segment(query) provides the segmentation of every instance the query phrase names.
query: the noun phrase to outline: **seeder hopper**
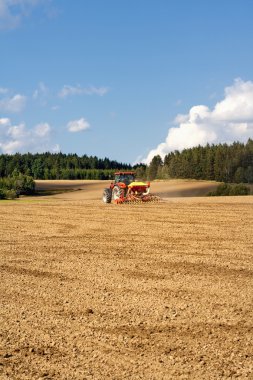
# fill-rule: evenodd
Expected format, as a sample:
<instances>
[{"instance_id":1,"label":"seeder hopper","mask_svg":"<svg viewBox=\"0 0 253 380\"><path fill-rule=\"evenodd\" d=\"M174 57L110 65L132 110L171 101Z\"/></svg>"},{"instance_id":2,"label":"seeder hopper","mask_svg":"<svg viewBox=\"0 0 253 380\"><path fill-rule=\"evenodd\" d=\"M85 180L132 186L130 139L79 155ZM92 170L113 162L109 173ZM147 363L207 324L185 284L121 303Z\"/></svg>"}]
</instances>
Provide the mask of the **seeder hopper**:
<instances>
[{"instance_id":1,"label":"seeder hopper","mask_svg":"<svg viewBox=\"0 0 253 380\"><path fill-rule=\"evenodd\" d=\"M105 188L103 194L103 199L104 203L110 203L112 202L116 204L138 203L149 202L159 202L160 198L154 195L150 194L150 182L147 183L143 182L139 182L135 180L135 172L115 172L115 180L111 183L109 188Z\"/></svg>"}]
</instances>

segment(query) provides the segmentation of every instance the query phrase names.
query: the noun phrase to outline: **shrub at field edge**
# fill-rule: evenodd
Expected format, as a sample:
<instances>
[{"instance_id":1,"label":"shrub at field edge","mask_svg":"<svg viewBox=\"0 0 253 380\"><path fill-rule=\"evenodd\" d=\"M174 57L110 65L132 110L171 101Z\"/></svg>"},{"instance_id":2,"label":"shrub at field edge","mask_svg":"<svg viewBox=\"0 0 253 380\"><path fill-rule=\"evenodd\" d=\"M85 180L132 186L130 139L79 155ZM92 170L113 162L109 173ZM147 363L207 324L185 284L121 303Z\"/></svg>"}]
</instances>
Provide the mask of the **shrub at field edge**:
<instances>
[{"instance_id":1,"label":"shrub at field edge","mask_svg":"<svg viewBox=\"0 0 253 380\"><path fill-rule=\"evenodd\" d=\"M227 183L223 183L219 185L218 185L217 189L214 191L209 192L207 195L210 196L230 196L249 195L250 193L250 188L247 186L243 184L239 184L233 185Z\"/></svg>"}]
</instances>

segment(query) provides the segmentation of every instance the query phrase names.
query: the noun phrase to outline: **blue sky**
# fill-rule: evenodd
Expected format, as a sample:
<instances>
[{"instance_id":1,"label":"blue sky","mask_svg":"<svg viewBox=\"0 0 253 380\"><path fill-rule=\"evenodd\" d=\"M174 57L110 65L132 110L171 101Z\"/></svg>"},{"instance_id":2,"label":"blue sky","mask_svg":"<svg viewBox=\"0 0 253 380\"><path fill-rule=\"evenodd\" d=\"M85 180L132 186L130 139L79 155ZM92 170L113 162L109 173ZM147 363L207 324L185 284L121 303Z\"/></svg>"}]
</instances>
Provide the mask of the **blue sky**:
<instances>
[{"instance_id":1,"label":"blue sky","mask_svg":"<svg viewBox=\"0 0 253 380\"><path fill-rule=\"evenodd\" d=\"M201 0L74 0L0 0L0 46L1 52L0 75L0 152L7 153L50 150L107 157L124 162L149 161L155 153L163 155L172 150L202 144L239 140L244 141L253 136L253 0Z\"/></svg>"}]
</instances>

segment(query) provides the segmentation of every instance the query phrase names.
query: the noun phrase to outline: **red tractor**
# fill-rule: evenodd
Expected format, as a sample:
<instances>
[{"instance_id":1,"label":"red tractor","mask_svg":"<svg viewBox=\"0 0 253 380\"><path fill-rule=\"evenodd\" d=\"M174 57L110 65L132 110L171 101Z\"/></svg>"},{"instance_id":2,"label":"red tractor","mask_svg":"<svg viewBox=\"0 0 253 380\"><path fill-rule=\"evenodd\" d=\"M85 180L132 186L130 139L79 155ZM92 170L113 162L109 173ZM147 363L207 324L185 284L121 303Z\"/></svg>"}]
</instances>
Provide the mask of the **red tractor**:
<instances>
[{"instance_id":1,"label":"red tractor","mask_svg":"<svg viewBox=\"0 0 253 380\"><path fill-rule=\"evenodd\" d=\"M109 188L105 188L103 194L103 199L104 203L111 203L112 201L115 203L121 203L140 202L151 201L158 197L149 195L150 187L150 183L138 182L135 179L135 173L131 171L127 172L124 171L120 172L115 172L115 180L111 183Z\"/></svg>"}]
</instances>

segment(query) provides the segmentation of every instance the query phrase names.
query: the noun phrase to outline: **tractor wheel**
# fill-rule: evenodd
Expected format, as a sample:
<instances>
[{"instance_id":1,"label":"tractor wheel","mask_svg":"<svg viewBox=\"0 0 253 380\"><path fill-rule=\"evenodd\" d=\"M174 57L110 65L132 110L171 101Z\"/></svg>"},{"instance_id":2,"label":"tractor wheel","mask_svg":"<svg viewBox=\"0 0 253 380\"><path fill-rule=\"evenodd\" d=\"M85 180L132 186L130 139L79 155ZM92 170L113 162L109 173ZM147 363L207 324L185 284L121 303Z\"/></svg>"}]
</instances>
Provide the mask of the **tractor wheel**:
<instances>
[{"instance_id":1,"label":"tractor wheel","mask_svg":"<svg viewBox=\"0 0 253 380\"><path fill-rule=\"evenodd\" d=\"M112 198L114 201L124 197L124 189L123 189L118 186L114 186L113 190L112 191Z\"/></svg>"},{"instance_id":2,"label":"tractor wheel","mask_svg":"<svg viewBox=\"0 0 253 380\"><path fill-rule=\"evenodd\" d=\"M104 203L111 203L112 196L112 192L110 188L105 188L103 192L103 196L102 198Z\"/></svg>"}]
</instances>

